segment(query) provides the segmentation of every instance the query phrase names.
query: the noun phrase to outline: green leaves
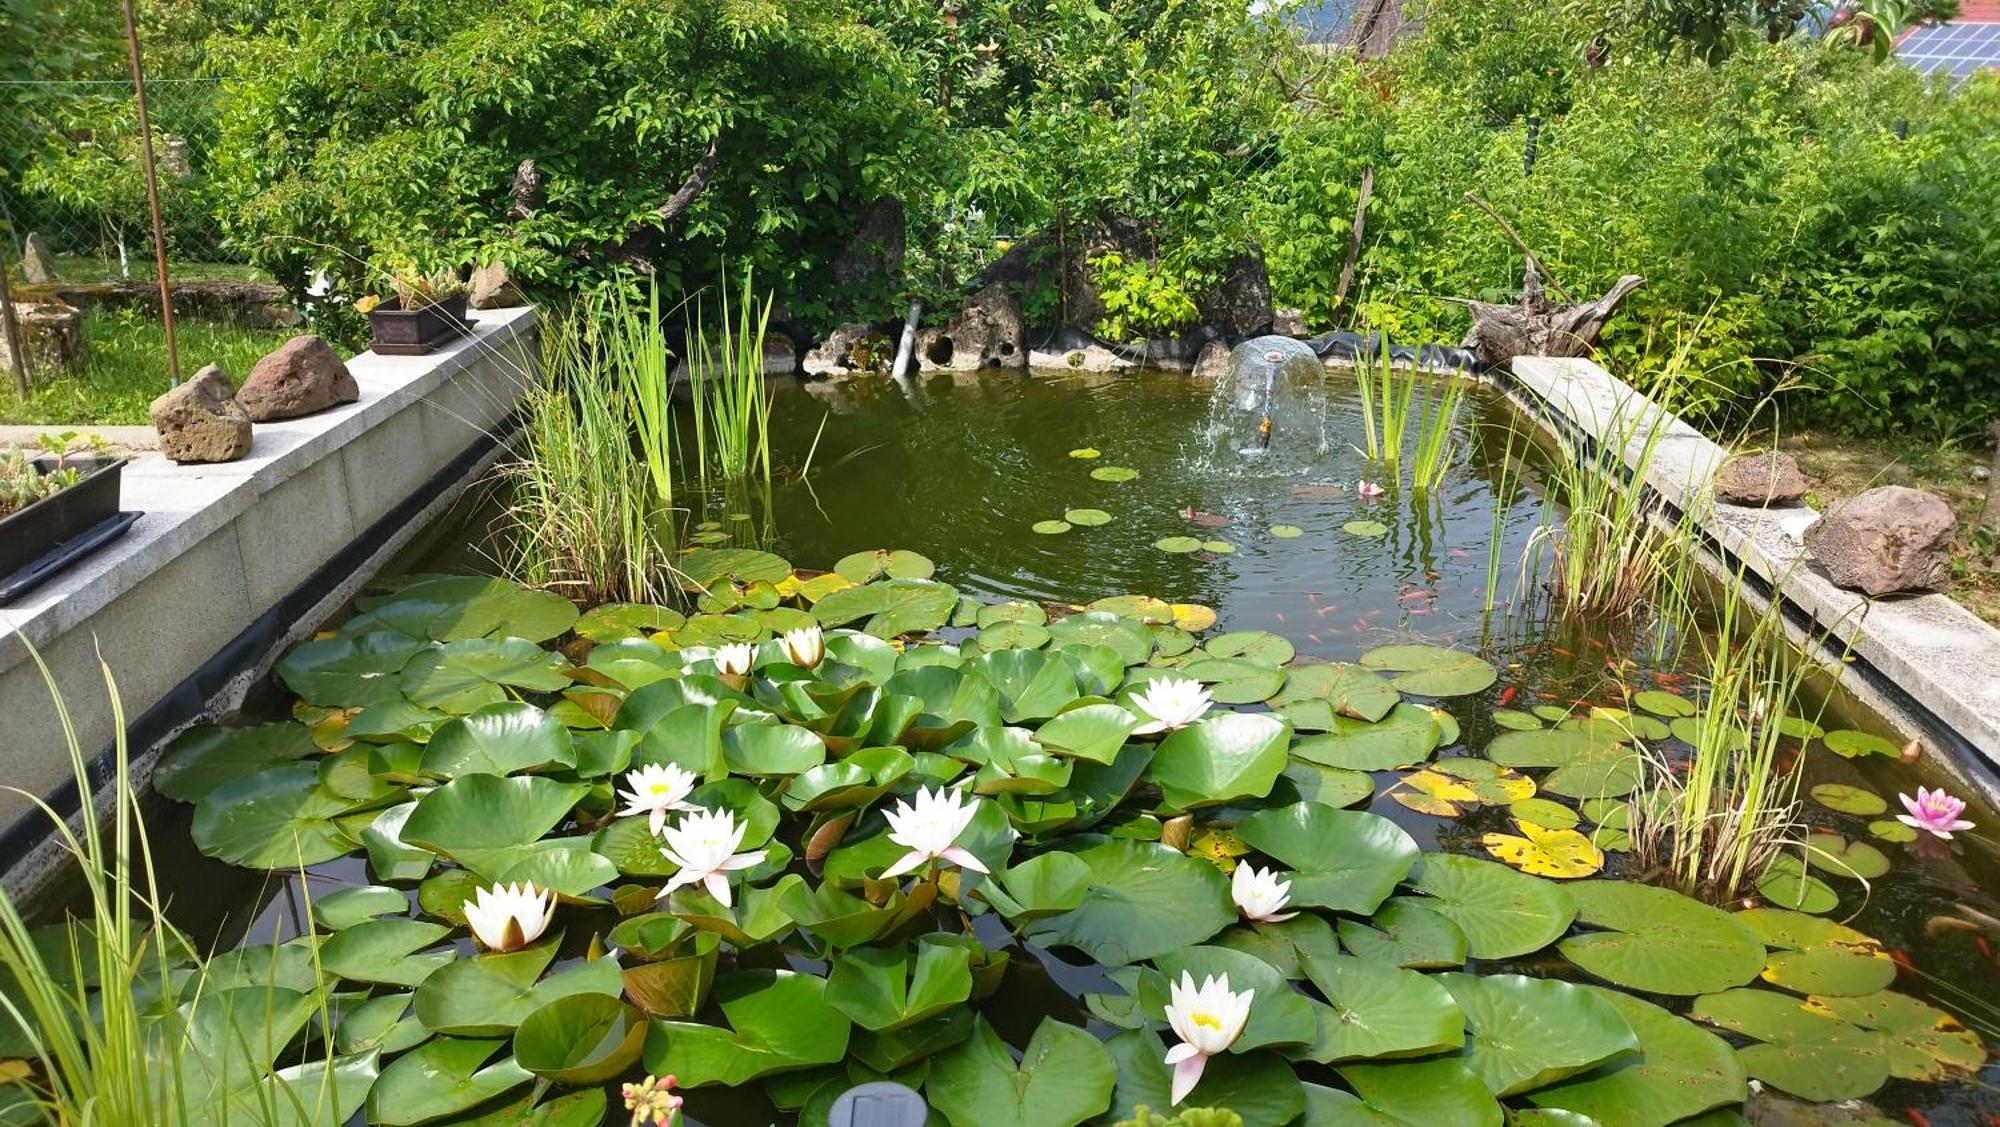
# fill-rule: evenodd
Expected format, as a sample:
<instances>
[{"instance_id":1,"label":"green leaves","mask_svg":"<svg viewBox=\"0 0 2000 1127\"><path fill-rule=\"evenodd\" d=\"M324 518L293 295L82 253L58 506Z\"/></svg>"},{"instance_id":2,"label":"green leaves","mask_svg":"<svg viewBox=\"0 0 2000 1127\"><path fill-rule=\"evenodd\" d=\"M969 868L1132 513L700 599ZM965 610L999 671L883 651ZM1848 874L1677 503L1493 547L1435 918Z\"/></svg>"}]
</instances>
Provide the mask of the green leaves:
<instances>
[{"instance_id":1,"label":"green leaves","mask_svg":"<svg viewBox=\"0 0 2000 1127\"><path fill-rule=\"evenodd\" d=\"M472 774L506 775L556 766L574 766L576 753L568 730L537 707L517 702L506 702L483 707L439 726L423 753L422 769L428 773L448 778Z\"/></svg>"},{"instance_id":2,"label":"green leaves","mask_svg":"<svg viewBox=\"0 0 2000 1127\"><path fill-rule=\"evenodd\" d=\"M1072 854L1090 870L1083 901L1078 907L1031 923L1027 934L1045 946L1071 946L1102 963L1121 965L1155 957L1206 940L1236 919L1227 879L1213 866L1156 843L1117 839L1087 839Z\"/></svg>"},{"instance_id":3,"label":"green leaves","mask_svg":"<svg viewBox=\"0 0 2000 1127\"><path fill-rule=\"evenodd\" d=\"M1468 954L1477 959L1512 958L1542 949L1567 932L1577 907L1568 890L1539 878L1520 873L1500 864L1458 855L1435 853L1426 855L1411 884L1429 898L1421 902L1455 922L1465 935Z\"/></svg>"},{"instance_id":4,"label":"green leaves","mask_svg":"<svg viewBox=\"0 0 2000 1127\"><path fill-rule=\"evenodd\" d=\"M460 859L476 858L497 850L534 843L561 822L588 788L580 784L566 784L542 777L511 777L477 774L456 779L422 796L402 827L402 839Z\"/></svg>"},{"instance_id":5,"label":"green leaves","mask_svg":"<svg viewBox=\"0 0 2000 1127\"><path fill-rule=\"evenodd\" d=\"M957 604L957 593L952 587L926 579L910 578L889 580L835 591L813 604L813 613L823 625L831 627L866 619L866 633L886 640L907 633L933 630L947 623Z\"/></svg>"},{"instance_id":6,"label":"green leaves","mask_svg":"<svg viewBox=\"0 0 2000 1127\"><path fill-rule=\"evenodd\" d=\"M826 981L825 1000L863 1028L875 1032L899 1029L920 1022L968 999L972 988L970 941L948 936L923 936L915 943L914 950L900 946L856 948L834 963Z\"/></svg>"},{"instance_id":7,"label":"green leaves","mask_svg":"<svg viewBox=\"0 0 2000 1127\"><path fill-rule=\"evenodd\" d=\"M1618 881L1592 880L1567 885L1582 924L1610 930L1585 932L1563 941L1559 948L1566 958L1597 977L1631 989L1656 993L1689 995L1710 993L1752 981L1764 967L1764 949L1754 933L1735 917L1670 890Z\"/></svg>"},{"instance_id":8,"label":"green leaves","mask_svg":"<svg viewBox=\"0 0 2000 1127\"><path fill-rule=\"evenodd\" d=\"M1171 732L1161 743L1147 774L1160 786L1166 805L1176 809L1186 809L1267 795L1285 764L1290 732L1286 724L1267 715L1215 712L1194 724Z\"/></svg>"},{"instance_id":9,"label":"green leaves","mask_svg":"<svg viewBox=\"0 0 2000 1127\"><path fill-rule=\"evenodd\" d=\"M1586 988L1558 981L1513 975L1441 974L1437 981L1449 990L1465 1016L1470 1037L1464 1060L1496 1096L1503 1097L1535 1089L1636 1051L1640 1042L1618 1011Z\"/></svg>"},{"instance_id":10,"label":"green leaves","mask_svg":"<svg viewBox=\"0 0 2000 1127\"><path fill-rule=\"evenodd\" d=\"M317 770L311 764L297 764L245 775L211 788L195 811L192 832L195 843L206 855L244 867L293 870L331 860L346 853L353 844L331 819L347 812L352 803L322 788Z\"/></svg>"},{"instance_id":11,"label":"green leaves","mask_svg":"<svg viewBox=\"0 0 2000 1127\"><path fill-rule=\"evenodd\" d=\"M494 1036L508 1033L540 1007L556 999L575 994L589 993L617 997L623 986L617 963L608 957L588 960L544 978L543 973L555 956L555 939L545 941L512 953L487 953L453 962L424 979L416 992L413 1007L416 1018L433 1031L466 1036Z\"/></svg>"},{"instance_id":12,"label":"green leaves","mask_svg":"<svg viewBox=\"0 0 2000 1127\"><path fill-rule=\"evenodd\" d=\"M851 1028L850 1021L825 999L826 981L818 977L789 971L739 971L718 978L713 992L728 1027L677 1021L654 1021L644 1047L646 1069L657 1074L675 1074L682 1086L740 1085L768 1074L837 1062L846 1055Z\"/></svg>"},{"instance_id":13,"label":"green leaves","mask_svg":"<svg viewBox=\"0 0 2000 1127\"><path fill-rule=\"evenodd\" d=\"M1314 803L1298 803L1250 815L1235 830L1242 841L1292 870L1291 904L1298 906L1315 906L1365 915L1373 912L1415 865L1419 850L1414 840L1392 822L1377 815L1337 809Z\"/></svg>"},{"instance_id":14,"label":"green leaves","mask_svg":"<svg viewBox=\"0 0 2000 1127\"><path fill-rule=\"evenodd\" d=\"M1018 1061L982 1017L965 1043L933 1059L925 1091L929 1102L955 1127L1072 1127L1108 1109L1118 1073L1109 1051L1090 1033L1048 1018L1037 1027Z\"/></svg>"},{"instance_id":15,"label":"green leaves","mask_svg":"<svg viewBox=\"0 0 2000 1127\"><path fill-rule=\"evenodd\" d=\"M395 1059L385 1068L367 1097L368 1121L393 1127L423 1123L467 1110L534 1078L510 1056L487 1063L506 1043L504 1039L471 1039L448 1037L432 1040Z\"/></svg>"}]
</instances>

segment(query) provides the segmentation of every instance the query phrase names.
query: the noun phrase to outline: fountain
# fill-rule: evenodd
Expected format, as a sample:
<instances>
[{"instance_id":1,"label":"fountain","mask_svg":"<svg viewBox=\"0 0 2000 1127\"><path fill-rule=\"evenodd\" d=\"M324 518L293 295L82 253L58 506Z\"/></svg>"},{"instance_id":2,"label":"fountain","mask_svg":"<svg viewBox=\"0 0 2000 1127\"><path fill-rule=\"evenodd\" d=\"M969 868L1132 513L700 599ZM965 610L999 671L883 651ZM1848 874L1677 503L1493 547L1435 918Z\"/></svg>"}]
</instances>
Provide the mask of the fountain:
<instances>
[{"instance_id":1,"label":"fountain","mask_svg":"<svg viewBox=\"0 0 2000 1127\"><path fill-rule=\"evenodd\" d=\"M1317 464L1326 450L1325 421L1326 406L1325 369L1311 345L1281 336L1264 336L1245 341L1232 349L1225 374L1219 379L1210 401L1208 467L1254 466L1258 472L1276 475L1298 473Z\"/></svg>"}]
</instances>

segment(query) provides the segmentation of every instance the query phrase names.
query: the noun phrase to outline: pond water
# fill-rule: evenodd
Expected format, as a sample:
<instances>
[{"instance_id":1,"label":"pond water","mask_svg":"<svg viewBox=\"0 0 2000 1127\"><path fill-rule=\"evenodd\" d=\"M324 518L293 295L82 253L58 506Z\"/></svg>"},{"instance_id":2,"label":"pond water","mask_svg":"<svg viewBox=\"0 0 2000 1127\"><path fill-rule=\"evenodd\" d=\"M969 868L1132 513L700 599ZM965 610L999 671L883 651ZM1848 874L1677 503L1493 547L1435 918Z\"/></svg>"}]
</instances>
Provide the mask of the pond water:
<instances>
[{"instance_id":1,"label":"pond water","mask_svg":"<svg viewBox=\"0 0 2000 1127\"><path fill-rule=\"evenodd\" d=\"M1359 453L1366 441L1352 377L1329 373L1319 453L1294 465L1237 454L1240 436L1215 434L1211 385L1178 374L927 376L906 389L884 379L786 389L777 398L773 429L788 470L767 496L716 498L697 539L766 549L806 569L875 549L916 549L935 565L935 578L980 601L1076 604L1134 593L1212 609L1215 633L1265 630L1288 641L1302 661L1352 662L1385 645L1420 643L1476 653L1498 671L1490 689L1436 699L1458 733L1438 755L1475 755L1507 732L1495 710L1619 708L1637 691L1693 692L1697 649L1655 629L1561 623L1533 598L1540 577L1519 575L1524 552L1547 517L1543 450L1535 447L1507 480L1509 408L1483 388L1471 393L1453 428L1454 461L1437 488L1418 492ZM1890 813L1848 814L1807 802L1808 827L1873 844L1890 867L1874 880L1824 879L1837 902L1822 913L1881 941L1900 967L1893 989L1938 1005L1993 1039L2000 936L2000 859L1990 834L2000 815L1978 806L1965 813L1979 828L1950 842L1876 840L1867 826L1894 813L1895 795L1942 776L1880 754L1848 759L1815 746L1804 758L1805 786L1836 782L1887 797ZM182 912L230 941L276 942L304 931L303 896L370 882L366 859L354 855L316 865L306 883L210 862L191 849L169 863ZM1105 1037L1118 1032L1080 998L1108 988L1104 971L1076 954L1013 939L990 912L973 925L987 948L1013 947L1000 999L979 1008L1017 1049L1049 1013ZM2000 1068L1991 1062L1935 1083L1891 1078L1870 1099L1885 1115L1917 1123L1991 1125ZM1353 806L1394 821L1424 848L1485 855L1481 835L1513 832L1506 807L1488 804L1449 818L1419 812L1385 794L1407 771L1373 771L1373 796ZM753 1091L690 1091L689 1110L709 1125L790 1121ZM1583 977L1551 948L1514 959L1474 960L1473 970L1578 980ZM1887 730L1838 692L1800 706L1828 729ZM411 571L464 570L467 536L451 534ZM1625 853L1608 852L1606 876L1636 876ZM258 707L281 716L290 698L275 687ZM1498 560L1497 606L1487 608L1489 565ZM1332 1085L1331 1072L1301 1065L1301 1075ZM1642 994L1682 1013L1686 998ZM977 637L973 627L943 630L951 641ZM793 968L825 970L793 951ZM1361 496L1362 481L1380 483L1381 496Z\"/></svg>"}]
</instances>

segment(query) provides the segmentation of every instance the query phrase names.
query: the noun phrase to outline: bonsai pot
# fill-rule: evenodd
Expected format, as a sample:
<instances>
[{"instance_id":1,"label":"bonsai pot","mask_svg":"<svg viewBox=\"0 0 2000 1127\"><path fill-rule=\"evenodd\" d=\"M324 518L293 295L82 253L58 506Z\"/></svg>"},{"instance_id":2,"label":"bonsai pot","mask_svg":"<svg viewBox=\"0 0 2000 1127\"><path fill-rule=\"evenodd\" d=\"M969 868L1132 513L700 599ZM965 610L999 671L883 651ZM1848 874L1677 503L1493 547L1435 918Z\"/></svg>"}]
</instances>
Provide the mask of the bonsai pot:
<instances>
[{"instance_id":1,"label":"bonsai pot","mask_svg":"<svg viewBox=\"0 0 2000 1127\"><path fill-rule=\"evenodd\" d=\"M368 312L372 351L385 355L425 355L467 331L467 295L461 293L442 301L412 310L405 310L397 306L382 306Z\"/></svg>"},{"instance_id":2,"label":"bonsai pot","mask_svg":"<svg viewBox=\"0 0 2000 1127\"><path fill-rule=\"evenodd\" d=\"M72 458L63 463L83 471L79 482L0 519L0 602L33 586L130 526L119 509L123 458ZM39 458L33 463L43 474L55 470L55 458Z\"/></svg>"}]
</instances>

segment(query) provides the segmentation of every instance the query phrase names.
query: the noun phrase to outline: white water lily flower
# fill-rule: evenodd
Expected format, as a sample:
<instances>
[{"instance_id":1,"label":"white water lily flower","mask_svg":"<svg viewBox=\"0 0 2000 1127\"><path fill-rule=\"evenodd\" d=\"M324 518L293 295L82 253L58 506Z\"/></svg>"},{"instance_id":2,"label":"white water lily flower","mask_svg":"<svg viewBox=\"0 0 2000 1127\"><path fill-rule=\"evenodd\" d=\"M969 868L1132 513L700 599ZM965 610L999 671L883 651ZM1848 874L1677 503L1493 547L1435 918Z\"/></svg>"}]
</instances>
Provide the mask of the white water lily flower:
<instances>
[{"instance_id":1,"label":"white water lily flower","mask_svg":"<svg viewBox=\"0 0 2000 1127\"><path fill-rule=\"evenodd\" d=\"M766 856L765 850L736 853L748 826L737 824L734 814L727 810L697 810L684 815L677 824L664 830L664 853L679 868L658 895L662 900L680 887L701 883L722 906L732 906L732 896L726 873L760 864Z\"/></svg>"},{"instance_id":2,"label":"white water lily flower","mask_svg":"<svg viewBox=\"0 0 2000 1127\"><path fill-rule=\"evenodd\" d=\"M1143 690L1134 694L1130 703L1148 720L1134 730L1134 734L1147 734L1182 728L1195 723L1208 711L1212 704L1210 695L1200 682L1191 679L1167 677L1150 681Z\"/></svg>"},{"instance_id":3,"label":"white water lily flower","mask_svg":"<svg viewBox=\"0 0 2000 1127\"><path fill-rule=\"evenodd\" d=\"M1238 864L1232 878L1231 894L1238 909L1247 920L1266 922L1281 922L1295 917L1298 913L1281 911L1288 901L1291 883L1278 881L1274 869L1260 870L1245 862Z\"/></svg>"},{"instance_id":4,"label":"white water lily flower","mask_svg":"<svg viewBox=\"0 0 2000 1127\"><path fill-rule=\"evenodd\" d=\"M509 952L521 949L541 936L552 920L555 903L554 892L540 889L528 881L513 885L501 884L479 889L463 906L463 913L474 936L483 947L494 952Z\"/></svg>"},{"instance_id":5,"label":"white water lily flower","mask_svg":"<svg viewBox=\"0 0 2000 1127\"><path fill-rule=\"evenodd\" d=\"M627 806L618 811L619 816L648 815L650 831L657 837L662 832L668 812L695 809L686 799L698 782L698 776L674 764L648 764L626 773L628 791L620 793Z\"/></svg>"},{"instance_id":6,"label":"white water lily flower","mask_svg":"<svg viewBox=\"0 0 2000 1127\"><path fill-rule=\"evenodd\" d=\"M899 800L895 809L884 812L891 827L890 840L911 851L882 873L882 879L889 879L911 871L933 859L949 860L962 868L981 873L989 872L987 867L969 851L954 844L977 813L977 800L966 801L964 793L940 786L935 792L921 788L912 800Z\"/></svg>"},{"instance_id":7,"label":"white water lily flower","mask_svg":"<svg viewBox=\"0 0 2000 1127\"><path fill-rule=\"evenodd\" d=\"M750 673L755 653L755 647L749 643L738 643L722 646L714 651L713 658L718 671L722 676L739 678L745 677Z\"/></svg>"},{"instance_id":8,"label":"white water lily flower","mask_svg":"<svg viewBox=\"0 0 2000 1127\"><path fill-rule=\"evenodd\" d=\"M1165 1010L1170 1026L1182 1042L1166 1052L1165 1063L1174 1066L1170 1105L1178 1105L1196 1085L1210 1056L1226 1051L1242 1034L1250 1011L1254 989L1232 994L1226 974L1206 978L1198 990L1189 972L1183 971L1179 981L1171 985L1171 999Z\"/></svg>"},{"instance_id":9,"label":"white water lily flower","mask_svg":"<svg viewBox=\"0 0 2000 1127\"><path fill-rule=\"evenodd\" d=\"M792 664L808 669L816 667L824 658L824 640L822 631L817 625L786 631L780 639L780 646Z\"/></svg>"}]
</instances>

